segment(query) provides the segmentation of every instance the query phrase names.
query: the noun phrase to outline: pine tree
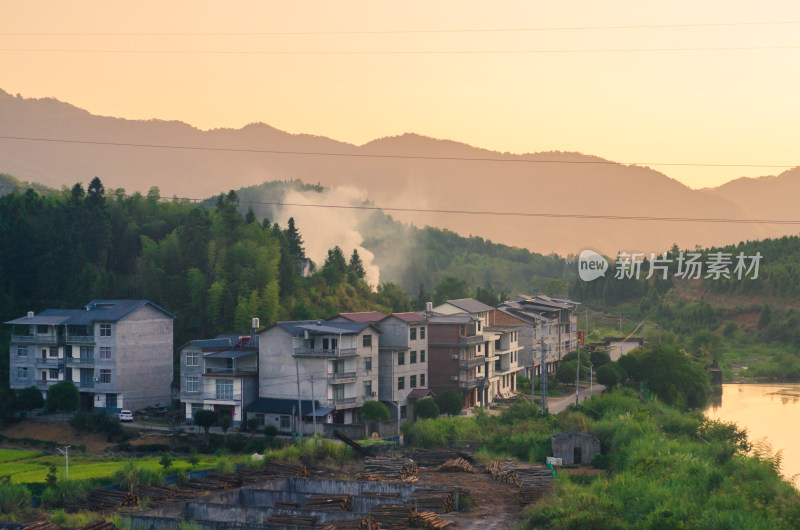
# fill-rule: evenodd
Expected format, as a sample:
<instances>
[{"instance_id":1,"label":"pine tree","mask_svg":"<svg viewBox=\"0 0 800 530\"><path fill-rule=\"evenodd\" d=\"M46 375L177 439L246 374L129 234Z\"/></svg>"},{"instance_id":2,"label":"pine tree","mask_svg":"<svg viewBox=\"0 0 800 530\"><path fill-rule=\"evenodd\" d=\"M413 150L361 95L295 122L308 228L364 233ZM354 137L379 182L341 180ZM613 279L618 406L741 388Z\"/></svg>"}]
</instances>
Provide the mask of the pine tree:
<instances>
[{"instance_id":1,"label":"pine tree","mask_svg":"<svg viewBox=\"0 0 800 530\"><path fill-rule=\"evenodd\" d=\"M366 275L362 260L361 259L357 249L354 249L350 259L349 266L349 271L353 272L358 279L363 279Z\"/></svg>"}]
</instances>

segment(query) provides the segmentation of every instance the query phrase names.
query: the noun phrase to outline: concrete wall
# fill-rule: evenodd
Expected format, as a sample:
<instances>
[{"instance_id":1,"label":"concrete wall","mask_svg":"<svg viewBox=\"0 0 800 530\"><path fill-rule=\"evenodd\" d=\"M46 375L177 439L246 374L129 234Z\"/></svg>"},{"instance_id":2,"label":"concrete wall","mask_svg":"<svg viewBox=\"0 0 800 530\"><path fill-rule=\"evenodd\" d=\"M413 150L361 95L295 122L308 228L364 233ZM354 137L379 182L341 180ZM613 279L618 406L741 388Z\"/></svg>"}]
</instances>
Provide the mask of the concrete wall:
<instances>
[{"instance_id":1,"label":"concrete wall","mask_svg":"<svg viewBox=\"0 0 800 530\"><path fill-rule=\"evenodd\" d=\"M112 327L112 338L117 348L112 356L116 359L116 369L112 371L112 379L116 371L116 388L110 390L122 395L125 408L133 410L156 404L168 404L172 401L171 387L173 368L173 318L149 305L145 305ZM96 331L96 340L99 340L99 325L95 325ZM95 359L100 354L95 350Z\"/></svg>"}]
</instances>

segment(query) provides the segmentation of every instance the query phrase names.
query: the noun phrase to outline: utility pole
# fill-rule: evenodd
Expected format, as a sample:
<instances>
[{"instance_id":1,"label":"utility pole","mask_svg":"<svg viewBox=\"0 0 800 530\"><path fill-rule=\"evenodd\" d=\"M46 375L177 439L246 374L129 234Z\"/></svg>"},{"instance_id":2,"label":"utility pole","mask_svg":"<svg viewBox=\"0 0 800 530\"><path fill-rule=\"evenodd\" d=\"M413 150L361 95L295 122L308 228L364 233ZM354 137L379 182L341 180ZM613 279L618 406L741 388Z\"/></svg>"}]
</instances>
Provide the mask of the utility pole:
<instances>
[{"instance_id":1,"label":"utility pole","mask_svg":"<svg viewBox=\"0 0 800 530\"><path fill-rule=\"evenodd\" d=\"M619 318L619 334L621 338L622 336L622 318L620 313Z\"/></svg>"},{"instance_id":2,"label":"utility pole","mask_svg":"<svg viewBox=\"0 0 800 530\"><path fill-rule=\"evenodd\" d=\"M580 366L581 362L580 355L581 351L580 349L576 351L577 355L576 366L576 392L575 396L576 400L576 405L580 404L579 403L579 382Z\"/></svg>"},{"instance_id":3,"label":"utility pole","mask_svg":"<svg viewBox=\"0 0 800 530\"><path fill-rule=\"evenodd\" d=\"M69 480L69 450L71 446L72 445L66 445L63 450L59 448L56 449L61 453L61 454L65 456L66 460L66 479Z\"/></svg>"},{"instance_id":4,"label":"utility pole","mask_svg":"<svg viewBox=\"0 0 800 530\"><path fill-rule=\"evenodd\" d=\"M548 414L547 399L547 378L546 351L544 339L542 336L541 343L541 362L540 369L541 373L540 378L540 390L542 405L542 411L544 415Z\"/></svg>"},{"instance_id":5,"label":"utility pole","mask_svg":"<svg viewBox=\"0 0 800 530\"><path fill-rule=\"evenodd\" d=\"M295 359L296 370L297 382L297 389L298 411L298 420L297 427L298 433L298 437L301 441L303 437L301 421L302 417L301 397L300 390L299 367L297 360Z\"/></svg>"},{"instance_id":6,"label":"utility pole","mask_svg":"<svg viewBox=\"0 0 800 530\"><path fill-rule=\"evenodd\" d=\"M317 431L316 415L316 411L314 391L314 377L313 372L310 379L311 383L311 388L312 410L312 417L314 432L314 437L316 437Z\"/></svg>"}]
</instances>

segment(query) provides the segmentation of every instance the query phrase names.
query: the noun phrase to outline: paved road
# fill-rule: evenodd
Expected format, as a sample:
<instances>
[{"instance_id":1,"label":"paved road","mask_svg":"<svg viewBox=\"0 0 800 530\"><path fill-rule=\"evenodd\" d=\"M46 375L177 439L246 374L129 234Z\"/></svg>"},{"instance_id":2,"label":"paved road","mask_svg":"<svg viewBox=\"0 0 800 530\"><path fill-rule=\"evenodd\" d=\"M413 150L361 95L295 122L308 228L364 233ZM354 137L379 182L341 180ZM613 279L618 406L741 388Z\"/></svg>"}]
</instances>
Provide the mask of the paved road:
<instances>
[{"instance_id":1,"label":"paved road","mask_svg":"<svg viewBox=\"0 0 800 530\"><path fill-rule=\"evenodd\" d=\"M556 414L561 412L567 408L570 405L575 403L575 394L573 393L568 396L553 398L548 399L548 409L551 414ZM586 399L590 396L590 392L589 388L579 390L579 400L582 401ZM602 385L594 384L591 394L600 394L606 388Z\"/></svg>"}]
</instances>

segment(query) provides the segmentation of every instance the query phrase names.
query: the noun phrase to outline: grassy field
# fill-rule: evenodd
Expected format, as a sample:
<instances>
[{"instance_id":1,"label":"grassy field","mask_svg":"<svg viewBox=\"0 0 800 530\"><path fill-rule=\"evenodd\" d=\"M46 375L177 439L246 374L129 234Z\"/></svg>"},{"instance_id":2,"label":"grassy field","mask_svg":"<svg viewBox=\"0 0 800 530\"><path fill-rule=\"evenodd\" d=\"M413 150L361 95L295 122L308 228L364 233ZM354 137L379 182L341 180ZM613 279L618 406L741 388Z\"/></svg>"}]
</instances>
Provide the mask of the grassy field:
<instances>
[{"instance_id":1,"label":"grassy field","mask_svg":"<svg viewBox=\"0 0 800 530\"><path fill-rule=\"evenodd\" d=\"M59 479L65 476L65 460L62 456L44 455L40 452L0 449L0 478L9 477L12 483L45 483L50 463L57 467ZM75 480L102 479L109 478L129 460L121 458L117 459L98 457L70 456L70 479ZM138 465L148 470L159 471L163 469L159 462L160 457L145 457L136 459ZM197 469L216 467L218 459L213 456L201 455ZM170 472L181 470L191 470L192 466L178 456L174 461ZM241 456L228 457L234 462L239 462L248 457Z\"/></svg>"}]
</instances>

